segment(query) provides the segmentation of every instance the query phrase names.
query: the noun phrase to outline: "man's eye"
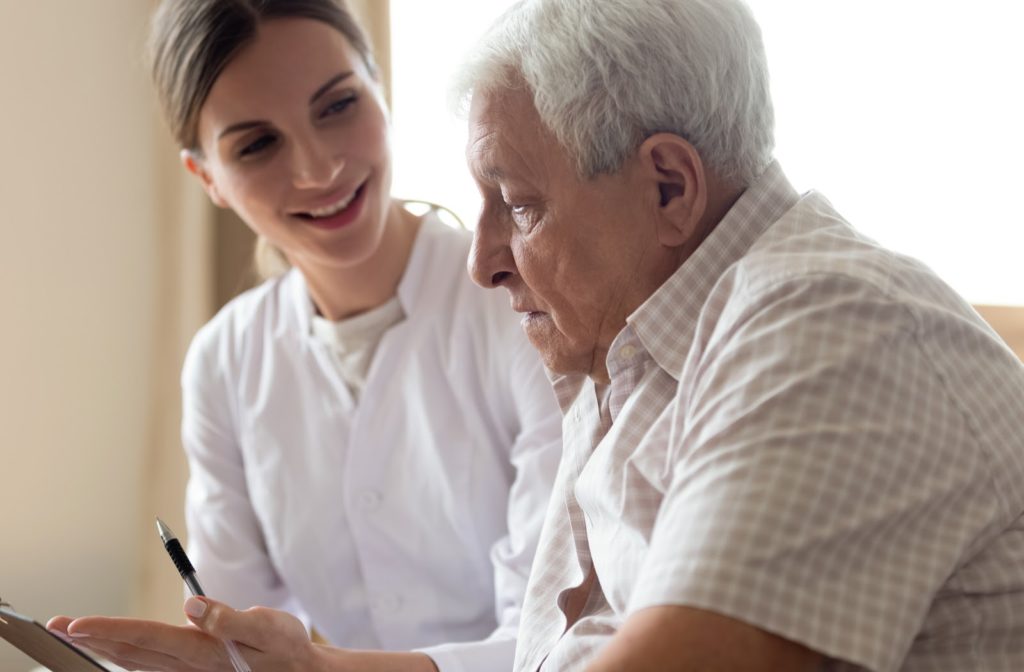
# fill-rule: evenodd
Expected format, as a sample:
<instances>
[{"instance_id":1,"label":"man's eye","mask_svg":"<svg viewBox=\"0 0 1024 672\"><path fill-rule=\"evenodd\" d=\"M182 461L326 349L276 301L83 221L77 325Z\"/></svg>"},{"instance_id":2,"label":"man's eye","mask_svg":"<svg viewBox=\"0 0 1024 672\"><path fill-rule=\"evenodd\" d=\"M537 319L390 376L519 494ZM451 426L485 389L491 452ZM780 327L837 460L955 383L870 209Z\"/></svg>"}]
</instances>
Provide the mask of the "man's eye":
<instances>
[{"instance_id":1,"label":"man's eye","mask_svg":"<svg viewBox=\"0 0 1024 672\"><path fill-rule=\"evenodd\" d=\"M525 231L533 228L539 217L537 209L532 205L505 202L505 206L512 222L518 229Z\"/></svg>"},{"instance_id":2,"label":"man's eye","mask_svg":"<svg viewBox=\"0 0 1024 672\"><path fill-rule=\"evenodd\" d=\"M239 157L244 157L259 153L274 143L277 139L270 134L261 136L251 143L242 148L239 153Z\"/></svg>"},{"instance_id":3,"label":"man's eye","mask_svg":"<svg viewBox=\"0 0 1024 672\"><path fill-rule=\"evenodd\" d=\"M530 208L529 204L518 203L503 195L501 200L505 208L514 216L521 217L527 214Z\"/></svg>"},{"instance_id":4,"label":"man's eye","mask_svg":"<svg viewBox=\"0 0 1024 672\"><path fill-rule=\"evenodd\" d=\"M325 108L321 114L321 118L338 114L344 111L356 101L357 97L353 95L341 99L332 103Z\"/></svg>"}]
</instances>

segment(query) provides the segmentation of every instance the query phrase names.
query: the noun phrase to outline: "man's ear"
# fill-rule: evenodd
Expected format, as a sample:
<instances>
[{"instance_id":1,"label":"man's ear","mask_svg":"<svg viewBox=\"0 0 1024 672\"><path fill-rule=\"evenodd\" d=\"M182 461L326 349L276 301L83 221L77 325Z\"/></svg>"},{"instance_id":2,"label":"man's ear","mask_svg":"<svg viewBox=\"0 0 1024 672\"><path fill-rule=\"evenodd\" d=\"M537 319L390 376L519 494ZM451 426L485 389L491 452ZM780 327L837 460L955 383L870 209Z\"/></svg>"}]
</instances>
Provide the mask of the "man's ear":
<instances>
[{"instance_id":1,"label":"man's ear","mask_svg":"<svg viewBox=\"0 0 1024 672\"><path fill-rule=\"evenodd\" d=\"M700 232L700 224L707 208L708 186L703 164L696 149L682 137L669 133L658 133L647 138L640 147L640 158L645 174L645 182L650 185L656 204L655 210L659 242L668 247L679 247L691 242Z\"/></svg>"},{"instance_id":2,"label":"man's ear","mask_svg":"<svg viewBox=\"0 0 1024 672\"><path fill-rule=\"evenodd\" d=\"M186 149L182 149L180 153L180 158L182 163L186 170L196 176L200 181L208 196L215 205L222 208L228 207L226 202L219 193L217 186L203 164L202 159L194 151Z\"/></svg>"}]
</instances>

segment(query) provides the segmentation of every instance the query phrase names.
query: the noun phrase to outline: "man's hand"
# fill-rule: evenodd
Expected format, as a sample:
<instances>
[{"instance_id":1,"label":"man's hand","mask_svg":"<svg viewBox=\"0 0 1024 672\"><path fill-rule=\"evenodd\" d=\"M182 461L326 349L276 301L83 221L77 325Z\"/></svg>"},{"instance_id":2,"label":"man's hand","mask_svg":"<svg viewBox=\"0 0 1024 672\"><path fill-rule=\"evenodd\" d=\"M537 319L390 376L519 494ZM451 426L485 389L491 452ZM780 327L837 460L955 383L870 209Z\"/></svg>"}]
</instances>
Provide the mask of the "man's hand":
<instances>
[{"instance_id":1,"label":"man's hand","mask_svg":"<svg viewBox=\"0 0 1024 672\"><path fill-rule=\"evenodd\" d=\"M823 661L821 655L800 645L736 620L704 610L679 606L662 606L643 609L633 614L600 654L596 661L587 668L587 672L609 672L625 670L632 672L790 672L810 672L819 668Z\"/></svg>"}]
</instances>

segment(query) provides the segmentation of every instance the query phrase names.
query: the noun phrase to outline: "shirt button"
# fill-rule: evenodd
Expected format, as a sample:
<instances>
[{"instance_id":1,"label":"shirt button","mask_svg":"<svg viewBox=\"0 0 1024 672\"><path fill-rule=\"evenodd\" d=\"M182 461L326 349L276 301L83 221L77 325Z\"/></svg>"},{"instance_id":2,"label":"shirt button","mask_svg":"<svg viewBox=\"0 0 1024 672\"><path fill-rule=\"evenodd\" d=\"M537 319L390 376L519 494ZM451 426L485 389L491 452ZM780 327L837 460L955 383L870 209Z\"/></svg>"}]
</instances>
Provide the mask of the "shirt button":
<instances>
[{"instance_id":1,"label":"shirt button","mask_svg":"<svg viewBox=\"0 0 1024 672\"><path fill-rule=\"evenodd\" d=\"M573 415L575 422L579 423L581 420L581 412L579 407L575 406L573 410Z\"/></svg>"},{"instance_id":2,"label":"shirt button","mask_svg":"<svg viewBox=\"0 0 1024 672\"><path fill-rule=\"evenodd\" d=\"M360 509L364 511L373 511L378 509L382 502L383 497L378 491L370 490L362 493L358 496L357 503Z\"/></svg>"},{"instance_id":3,"label":"shirt button","mask_svg":"<svg viewBox=\"0 0 1024 672\"><path fill-rule=\"evenodd\" d=\"M631 345L625 345L620 349L619 354L619 359L623 361L627 361L631 359L635 356L636 352L636 348Z\"/></svg>"}]
</instances>

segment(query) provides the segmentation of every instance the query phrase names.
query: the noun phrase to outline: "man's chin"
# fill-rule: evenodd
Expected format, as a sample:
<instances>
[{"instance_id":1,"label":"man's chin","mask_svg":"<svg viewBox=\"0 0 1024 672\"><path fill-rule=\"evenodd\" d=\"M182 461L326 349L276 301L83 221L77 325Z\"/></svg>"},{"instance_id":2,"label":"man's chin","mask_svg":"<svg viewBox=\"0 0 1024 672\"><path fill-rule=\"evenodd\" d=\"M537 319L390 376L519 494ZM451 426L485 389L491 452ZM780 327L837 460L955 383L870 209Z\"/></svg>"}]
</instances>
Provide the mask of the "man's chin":
<instances>
[{"instance_id":1,"label":"man's chin","mask_svg":"<svg viewBox=\"0 0 1024 672\"><path fill-rule=\"evenodd\" d=\"M531 343L537 349L544 364L550 373L561 376L578 375L589 375L591 369L579 355L573 356L556 347L549 347L553 344L549 342L539 344L531 339Z\"/></svg>"}]
</instances>

